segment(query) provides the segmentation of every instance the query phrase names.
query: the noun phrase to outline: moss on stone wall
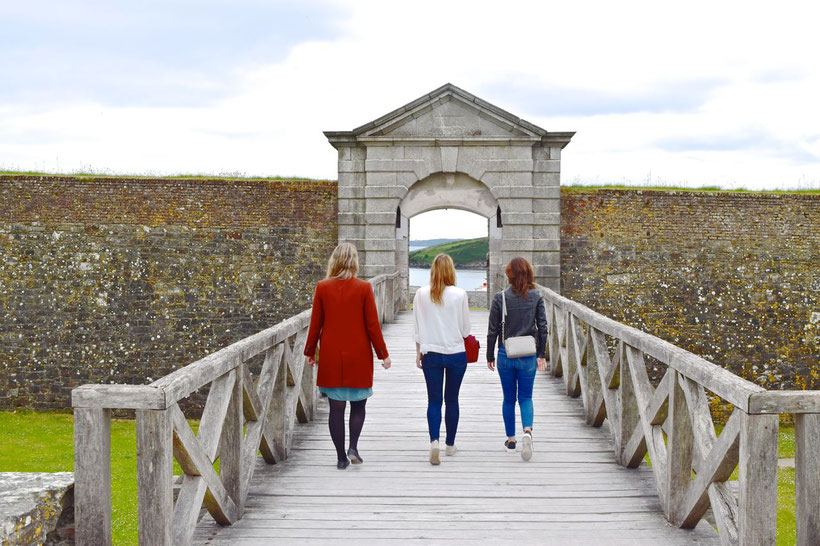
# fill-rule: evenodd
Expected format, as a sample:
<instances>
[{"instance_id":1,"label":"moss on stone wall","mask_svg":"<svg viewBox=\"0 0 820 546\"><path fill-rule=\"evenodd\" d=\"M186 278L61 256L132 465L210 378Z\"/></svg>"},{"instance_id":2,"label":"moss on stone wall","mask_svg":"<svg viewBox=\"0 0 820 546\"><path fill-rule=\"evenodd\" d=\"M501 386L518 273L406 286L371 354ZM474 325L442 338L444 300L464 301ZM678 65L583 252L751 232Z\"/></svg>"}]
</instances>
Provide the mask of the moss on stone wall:
<instances>
[{"instance_id":1,"label":"moss on stone wall","mask_svg":"<svg viewBox=\"0 0 820 546\"><path fill-rule=\"evenodd\" d=\"M0 185L0 408L28 407L62 409L70 406L70 389L87 382L146 383L215 350L265 328L309 306L314 284L322 276L328 255L337 241L336 183L310 181L133 179L1 176Z\"/></svg>"},{"instance_id":2,"label":"moss on stone wall","mask_svg":"<svg viewBox=\"0 0 820 546\"><path fill-rule=\"evenodd\" d=\"M581 302L606 315L674 343L767 388L820 388L820 195L749 193L611 190L576 190L562 193L562 288L565 296Z\"/></svg>"}]
</instances>

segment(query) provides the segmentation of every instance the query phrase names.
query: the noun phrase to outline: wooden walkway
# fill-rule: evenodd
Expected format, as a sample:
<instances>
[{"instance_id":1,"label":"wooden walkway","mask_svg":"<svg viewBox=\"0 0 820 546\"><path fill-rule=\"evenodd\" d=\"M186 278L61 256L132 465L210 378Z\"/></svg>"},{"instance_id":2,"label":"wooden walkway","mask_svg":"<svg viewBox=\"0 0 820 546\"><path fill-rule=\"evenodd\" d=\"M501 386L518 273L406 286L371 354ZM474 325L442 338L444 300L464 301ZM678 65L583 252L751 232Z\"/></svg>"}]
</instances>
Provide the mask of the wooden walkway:
<instances>
[{"instance_id":1,"label":"wooden walkway","mask_svg":"<svg viewBox=\"0 0 820 546\"><path fill-rule=\"evenodd\" d=\"M377 362L373 396L367 404L367 419L358 447L366 463L339 472L335 467L335 453L327 429L327 404L322 401L316 422L296 426L290 457L283 464L268 466L259 458L243 519L230 527L219 527L207 515L197 528L196 544L227 545L317 543L344 541L357 544L394 542L439 543L477 543L485 541L538 544L719 544L717 533L703 521L693 532L671 527L664 518L649 467L629 470L616 464L606 423L599 430L585 425L580 400L565 397L563 382L539 373L534 391L535 417L535 454L529 463L502 447L505 437L501 413L501 390L498 377L481 362L469 366L461 391L461 418L456 443L459 453L447 458L442 451L442 465L433 468L427 460L426 392L422 372L415 367L411 313L398 314L395 323L383 325L394 367L385 372ZM488 312L473 311L473 331L484 345Z\"/></svg>"}]
</instances>

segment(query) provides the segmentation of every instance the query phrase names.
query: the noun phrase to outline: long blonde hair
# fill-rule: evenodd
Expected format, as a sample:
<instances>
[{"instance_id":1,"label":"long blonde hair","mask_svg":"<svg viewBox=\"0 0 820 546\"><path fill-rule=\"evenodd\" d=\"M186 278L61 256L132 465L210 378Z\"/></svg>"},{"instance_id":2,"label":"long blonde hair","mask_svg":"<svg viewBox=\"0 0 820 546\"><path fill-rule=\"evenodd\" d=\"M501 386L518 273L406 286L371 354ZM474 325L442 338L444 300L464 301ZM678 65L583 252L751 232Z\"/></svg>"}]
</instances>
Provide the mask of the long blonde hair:
<instances>
[{"instance_id":1,"label":"long blonde hair","mask_svg":"<svg viewBox=\"0 0 820 546\"><path fill-rule=\"evenodd\" d=\"M451 257L446 254L438 254L434 259L432 263L430 276L431 298L434 303L442 305L442 295L446 287L455 285L456 277L454 263Z\"/></svg>"},{"instance_id":2,"label":"long blonde hair","mask_svg":"<svg viewBox=\"0 0 820 546\"><path fill-rule=\"evenodd\" d=\"M340 244L335 248L330 257L328 263L326 278L332 278L342 280L357 276L358 268L358 254L355 246L350 243L345 242Z\"/></svg>"}]
</instances>

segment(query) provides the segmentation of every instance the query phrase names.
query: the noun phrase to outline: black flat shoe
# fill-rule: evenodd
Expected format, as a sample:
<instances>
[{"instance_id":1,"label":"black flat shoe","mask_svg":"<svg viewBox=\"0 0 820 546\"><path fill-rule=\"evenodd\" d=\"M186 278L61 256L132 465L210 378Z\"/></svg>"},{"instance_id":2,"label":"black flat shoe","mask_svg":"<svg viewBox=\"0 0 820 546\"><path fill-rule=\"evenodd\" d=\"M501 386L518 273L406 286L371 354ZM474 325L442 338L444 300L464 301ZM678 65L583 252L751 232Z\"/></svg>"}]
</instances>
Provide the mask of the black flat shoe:
<instances>
[{"instance_id":1,"label":"black flat shoe","mask_svg":"<svg viewBox=\"0 0 820 546\"><path fill-rule=\"evenodd\" d=\"M346 459L345 460L341 460L337 462L337 469L342 470L346 469L350 464L350 460Z\"/></svg>"},{"instance_id":2,"label":"black flat shoe","mask_svg":"<svg viewBox=\"0 0 820 546\"><path fill-rule=\"evenodd\" d=\"M516 446L517 444L515 440L506 440L504 444L507 449L514 452L516 450Z\"/></svg>"},{"instance_id":3,"label":"black flat shoe","mask_svg":"<svg viewBox=\"0 0 820 546\"><path fill-rule=\"evenodd\" d=\"M363 463L363 458L361 457L356 449L350 449L347 451L347 455L349 458L351 463L355 465Z\"/></svg>"}]
</instances>

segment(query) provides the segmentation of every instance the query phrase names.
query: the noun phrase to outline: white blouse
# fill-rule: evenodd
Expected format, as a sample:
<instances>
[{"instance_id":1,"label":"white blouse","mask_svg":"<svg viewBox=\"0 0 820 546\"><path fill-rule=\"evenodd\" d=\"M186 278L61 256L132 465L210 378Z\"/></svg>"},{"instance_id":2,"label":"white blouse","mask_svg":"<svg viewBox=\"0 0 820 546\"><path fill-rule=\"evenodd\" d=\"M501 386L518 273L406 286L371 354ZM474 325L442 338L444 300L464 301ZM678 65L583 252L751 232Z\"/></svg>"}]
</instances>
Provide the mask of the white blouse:
<instances>
[{"instance_id":1,"label":"white blouse","mask_svg":"<svg viewBox=\"0 0 820 546\"><path fill-rule=\"evenodd\" d=\"M471 326L469 313L468 296L465 290L454 286L446 286L442 295L442 304L437 304L432 301L430 293L430 285L419 288L415 294L413 304L414 328L414 339L420 346L421 353L434 352L444 354L453 354L465 351L463 338L469 335Z\"/></svg>"}]
</instances>

